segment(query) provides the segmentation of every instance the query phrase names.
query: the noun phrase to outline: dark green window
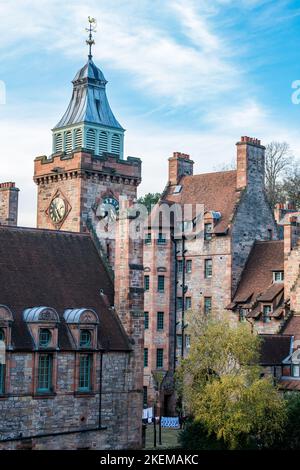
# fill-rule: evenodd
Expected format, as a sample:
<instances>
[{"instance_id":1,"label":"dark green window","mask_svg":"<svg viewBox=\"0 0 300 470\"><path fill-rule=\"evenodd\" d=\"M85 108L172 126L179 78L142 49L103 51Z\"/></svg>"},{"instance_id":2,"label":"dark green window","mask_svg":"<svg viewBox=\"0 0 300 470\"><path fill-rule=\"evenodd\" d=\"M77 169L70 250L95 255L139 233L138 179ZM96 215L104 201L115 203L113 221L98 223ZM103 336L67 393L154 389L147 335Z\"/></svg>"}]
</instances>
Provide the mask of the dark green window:
<instances>
[{"instance_id":1,"label":"dark green window","mask_svg":"<svg viewBox=\"0 0 300 470\"><path fill-rule=\"evenodd\" d=\"M163 368L163 349L159 348L157 349L156 360L156 367L159 368Z\"/></svg>"},{"instance_id":2,"label":"dark green window","mask_svg":"<svg viewBox=\"0 0 300 470\"><path fill-rule=\"evenodd\" d=\"M183 271L183 260L178 260L177 265L178 269L178 273L182 273Z\"/></svg>"},{"instance_id":3,"label":"dark green window","mask_svg":"<svg viewBox=\"0 0 300 470\"><path fill-rule=\"evenodd\" d=\"M0 341L4 341L5 340L5 336L4 331L3 329L0 329Z\"/></svg>"},{"instance_id":4,"label":"dark green window","mask_svg":"<svg viewBox=\"0 0 300 470\"><path fill-rule=\"evenodd\" d=\"M148 393L147 386L144 386L143 389L143 404L144 408L146 408L148 403Z\"/></svg>"},{"instance_id":5,"label":"dark green window","mask_svg":"<svg viewBox=\"0 0 300 470\"><path fill-rule=\"evenodd\" d=\"M187 310L191 309L192 305L192 301L191 297L186 297L185 300L185 309Z\"/></svg>"},{"instance_id":6,"label":"dark green window","mask_svg":"<svg viewBox=\"0 0 300 470\"><path fill-rule=\"evenodd\" d=\"M48 354L40 354L39 356L38 369L38 380L37 391L40 392L50 392L52 387L52 356Z\"/></svg>"},{"instance_id":7,"label":"dark green window","mask_svg":"<svg viewBox=\"0 0 300 470\"><path fill-rule=\"evenodd\" d=\"M144 367L148 367L148 348L144 348Z\"/></svg>"},{"instance_id":8,"label":"dark green window","mask_svg":"<svg viewBox=\"0 0 300 470\"><path fill-rule=\"evenodd\" d=\"M47 329L40 329L39 334L39 345L41 348L45 348L45 347L49 346L49 344L51 340L51 332Z\"/></svg>"},{"instance_id":9,"label":"dark green window","mask_svg":"<svg viewBox=\"0 0 300 470\"><path fill-rule=\"evenodd\" d=\"M0 364L0 395L4 394L5 390L5 364Z\"/></svg>"},{"instance_id":10,"label":"dark green window","mask_svg":"<svg viewBox=\"0 0 300 470\"><path fill-rule=\"evenodd\" d=\"M177 308L178 310L182 310L183 302L183 301L182 297L177 297Z\"/></svg>"},{"instance_id":11,"label":"dark green window","mask_svg":"<svg viewBox=\"0 0 300 470\"><path fill-rule=\"evenodd\" d=\"M158 277L158 291L160 292L164 292L165 286L165 276L161 275L160 275Z\"/></svg>"},{"instance_id":12,"label":"dark green window","mask_svg":"<svg viewBox=\"0 0 300 470\"><path fill-rule=\"evenodd\" d=\"M206 223L204 226L204 239L207 240L211 240L212 238L212 233L213 227L211 223Z\"/></svg>"},{"instance_id":13,"label":"dark green window","mask_svg":"<svg viewBox=\"0 0 300 470\"><path fill-rule=\"evenodd\" d=\"M204 271L205 278L211 278L212 276L212 259L206 259L205 262L205 273Z\"/></svg>"},{"instance_id":14,"label":"dark green window","mask_svg":"<svg viewBox=\"0 0 300 470\"><path fill-rule=\"evenodd\" d=\"M207 315L211 313L212 305L212 301L211 297L205 297L204 300L204 313L207 314Z\"/></svg>"},{"instance_id":15,"label":"dark green window","mask_svg":"<svg viewBox=\"0 0 300 470\"><path fill-rule=\"evenodd\" d=\"M152 240L151 237L151 233L147 233L145 237L145 243L146 245L150 245Z\"/></svg>"},{"instance_id":16,"label":"dark green window","mask_svg":"<svg viewBox=\"0 0 300 470\"><path fill-rule=\"evenodd\" d=\"M191 273L192 271L192 260L187 260L186 263L186 271L187 273Z\"/></svg>"},{"instance_id":17,"label":"dark green window","mask_svg":"<svg viewBox=\"0 0 300 470\"><path fill-rule=\"evenodd\" d=\"M91 346L91 332L88 330L81 330L80 333L80 347L83 348L87 348Z\"/></svg>"},{"instance_id":18,"label":"dark green window","mask_svg":"<svg viewBox=\"0 0 300 470\"><path fill-rule=\"evenodd\" d=\"M144 288L147 292L150 288L150 277L149 275L145 275L144 278Z\"/></svg>"},{"instance_id":19,"label":"dark green window","mask_svg":"<svg viewBox=\"0 0 300 470\"><path fill-rule=\"evenodd\" d=\"M267 323L271 321L271 317L272 307L271 305L264 305L263 308L263 322Z\"/></svg>"},{"instance_id":20,"label":"dark green window","mask_svg":"<svg viewBox=\"0 0 300 470\"><path fill-rule=\"evenodd\" d=\"M157 312L157 330L163 330L164 328L164 312Z\"/></svg>"},{"instance_id":21,"label":"dark green window","mask_svg":"<svg viewBox=\"0 0 300 470\"><path fill-rule=\"evenodd\" d=\"M91 389L91 355L89 354L81 354L79 358L79 390L82 391L90 391Z\"/></svg>"},{"instance_id":22,"label":"dark green window","mask_svg":"<svg viewBox=\"0 0 300 470\"><path fill-rule=\"evenodd\" d=\"M157 242L159 245L163 245L166 244L166 237L164 233L159 233Z\"/></svg>"},{"instance_id":23,"label":"dark green window","mask_svg":"<svg viewBox=\"0 0 300 470\"><path fill-rule=\"evenodd\" d=\"M145 329L149 329L149 312L144 312L144 327Z\"/></svg>"}]
</instances>

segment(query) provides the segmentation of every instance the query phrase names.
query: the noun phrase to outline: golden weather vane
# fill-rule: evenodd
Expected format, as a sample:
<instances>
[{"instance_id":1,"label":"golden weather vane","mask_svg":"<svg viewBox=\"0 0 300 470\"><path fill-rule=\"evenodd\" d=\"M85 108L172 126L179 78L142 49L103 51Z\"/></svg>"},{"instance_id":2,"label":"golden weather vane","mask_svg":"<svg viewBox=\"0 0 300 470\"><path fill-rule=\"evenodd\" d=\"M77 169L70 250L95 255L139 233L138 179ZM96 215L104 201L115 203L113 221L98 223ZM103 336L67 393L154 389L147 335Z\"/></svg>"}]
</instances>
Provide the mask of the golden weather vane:
<instances>
[{"instance_id":1,"label":"golden weather vane","mask_svg":"<svg viewBox=\"0 0 300 470\"><path fill-rule=\"evenodd\" d=\"M97 32L96 31L97 24L96 19L90 16L88 18L89 23L89 27L85 29L89 34L89 39L86 40L86 42L89 47L89 53L88 58L91 59L92 59L92 47L95 43L94 39L93 38L93 33Z\"/></svg>"}]
</instances>

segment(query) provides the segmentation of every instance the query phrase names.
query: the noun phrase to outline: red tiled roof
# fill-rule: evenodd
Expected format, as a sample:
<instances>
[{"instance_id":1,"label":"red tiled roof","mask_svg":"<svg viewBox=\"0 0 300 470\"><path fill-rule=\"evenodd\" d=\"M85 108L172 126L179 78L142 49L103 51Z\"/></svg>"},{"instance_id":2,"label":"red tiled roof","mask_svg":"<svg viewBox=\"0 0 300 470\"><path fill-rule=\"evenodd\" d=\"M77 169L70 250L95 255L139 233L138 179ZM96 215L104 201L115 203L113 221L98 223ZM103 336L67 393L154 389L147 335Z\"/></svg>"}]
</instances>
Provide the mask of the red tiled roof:
<instances>
[{"instance_id":1,"label":"red tiled roof","mask_svg":"<svg viewBox=\"0 0 300 470\"><path fill-rule=\"evenodd\" d=\"M280 389L293 391L295 390L300 391L300 380L293 379L287 378L289 379L281 379L279 383L279 387Z\"/></svg>"},{"instance_id":2,"label":"red tiled roof","mask_svg":"<svg viewBox=\"0 0 300 470\"><path fill-rule=\"evenodd\" d=\"M246 302L251 295L255 299L260 295L268 291L268 296L271 297L278 289L282 289L282 284L272 286L273 275L271 271L280 271L284 269L284 262L283 241L256 241L254 244L243 272L236 292L233 300L235 303Z\"/></svg>"},{"instance_id":3,"label":"red tiled roof","mask_svg":"<svg viewBox=\"0 0 300 470\"><path fill-rule=\"evenodd\" d=\"M240 192L236 188L236 170L231 171L227 171L202 174L191 176L186 176L182 177L179 183L182 187L181 191L178 195L173 194L174 186L169 187L164 197L167 201L176 202L183 204L204 204L205 211L215 211L221 213L221 218L215 227L215 233L222 233L226 231L233 215L235 211L235 208L240 196Z\"/></svg>"},{"instance_id":4,"label":"red tiled roof","mask_svg":"<svg viewBox=\"0 0 300 470\"><path fill-rule=\"evenodd\" d=\"M291 341L292 337L288 336L276 335L271 334L269 335L259 335L261 339L260 352L260 365L280 365L284 359L285 359L289 356L291 349Z\"/></svg>"},{"instance_id":5,"label":"red tiled roof","mask_svg":"<svg viewBox=\"0 0 300 470\"><path fill-rule=\"evenodd\" d=\"M112 306L114 301L114 292L113 285L106 271L102 261L89 235L57 231L32 229L0 227L0 304L5 305L11 309L14 319L12 330L12 341L15 348L29 349L33 347L31 338L22 316L24 309L32 307L43 306L53 307L59 315L61 320L59 327L59 347L63 349L71 349L67 331L63 318L64 311L68 308L93 308L99 316L99 347L112 350L126 350L130 349L127 336L117 316L106 304L100 294L102 288Z\"/></svg>"},{"instance_id":6,"label":"red tiled roof","mask_svg":"<svg viewBox=\"0 0 300 470\"><path fill-rule=\"evenodd\" d=\"M293 335L295 339L295 341L300 340L300 315L293 315L288 321L285 325L285 326L282 332L283 335Z\"/></svg>"},{"instance_id":7,"label":"red tiled roof","mask_svg":"<svg viewBox=\"0 0 300 470\"><path fill-rule=\"evenodd\" d=\"M282 283L274 283L266 289L258 298L257 300L263 302L272 302L276 296L280 294L284 289L284 284Z\"/></svg>"}]
</instances>

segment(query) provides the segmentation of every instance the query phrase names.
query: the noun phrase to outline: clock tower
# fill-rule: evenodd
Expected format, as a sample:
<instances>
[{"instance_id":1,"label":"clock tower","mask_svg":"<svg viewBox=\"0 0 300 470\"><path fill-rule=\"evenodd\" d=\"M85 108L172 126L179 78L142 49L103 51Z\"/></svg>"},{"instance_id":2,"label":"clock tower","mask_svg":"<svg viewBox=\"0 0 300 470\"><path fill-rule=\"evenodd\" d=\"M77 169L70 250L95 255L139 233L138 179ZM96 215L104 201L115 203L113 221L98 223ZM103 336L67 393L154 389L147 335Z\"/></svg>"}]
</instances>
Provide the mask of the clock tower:
<instances>
[{"instance_id":1,"label":"clock tower","mask_svg":"<svg viewBox=\"0 0 300 470\"><path fill-rule=\"evenodd\" d=\"M92 58L91 47L94 43L92 36L92 23L89 30L89 53L87 63L79 70L74 79L72 97L64 115L52 131L52 155L37 157L34 162L34 180L38 188L37 227L51 229L79 232L90 231L98 240L103 251L107 256L111 265L114 266L114 235L110 229L110 223L117 215L121 196L130 202L136 199L138 186L141 181L141 159L132 157L124 158L124 130L115 117L110 107L106 93L107 82L101 70L97 67Z\"/></svg>"}]
</instances>

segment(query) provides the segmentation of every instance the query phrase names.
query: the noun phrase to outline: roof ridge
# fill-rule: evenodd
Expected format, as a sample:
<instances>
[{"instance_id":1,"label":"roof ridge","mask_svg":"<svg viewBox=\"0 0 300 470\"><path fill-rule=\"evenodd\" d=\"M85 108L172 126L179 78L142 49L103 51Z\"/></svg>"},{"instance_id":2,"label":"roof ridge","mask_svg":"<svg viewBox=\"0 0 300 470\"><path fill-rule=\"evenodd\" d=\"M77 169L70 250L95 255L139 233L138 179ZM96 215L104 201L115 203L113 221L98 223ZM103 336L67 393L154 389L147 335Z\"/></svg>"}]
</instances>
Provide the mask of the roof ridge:
<instances>
[{"instance_id":1,"label":"roof ridge","mask_svg":"<svg viewBox=\"0 0 300 470\"><path fill-rule=\"evenodd\" d=\"M65 234L71 235L82 236L91 238L89 233L87 232L76 232L64 230L59 230L42 228L34 227L13 226L8 226L0 225L0 230L15 231L28 231L37 232L45 232L53 234L62 234L67 235Z\"/></svg>"},{"instance_id":2,"label":"roof ridge","mask_svg":"<svg viewBox=\"0 0 300 470\"><path fill-rule=\"evenodd\" d=\"M232 170L216 171L214 171L205 173L201 173L192 175L183 175L183 178L190 177L205 176L210 175L227 174L231 173L235 173L238 171L235 169Z\"/></svg>"}]
</instances>

